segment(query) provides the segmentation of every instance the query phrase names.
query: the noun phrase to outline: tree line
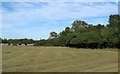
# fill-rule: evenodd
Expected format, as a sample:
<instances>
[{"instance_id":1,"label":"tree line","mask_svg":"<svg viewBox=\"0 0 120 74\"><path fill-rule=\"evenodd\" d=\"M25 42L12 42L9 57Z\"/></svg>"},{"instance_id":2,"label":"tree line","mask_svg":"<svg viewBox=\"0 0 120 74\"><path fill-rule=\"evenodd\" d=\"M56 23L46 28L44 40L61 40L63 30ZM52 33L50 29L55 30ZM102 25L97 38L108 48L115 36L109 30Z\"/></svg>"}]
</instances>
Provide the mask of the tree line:
<instances>
[{"instance_id":1,"label":"tree line","mask_svg":"<svg viewBox=\"0 0 120 74\"><path fill-rule=\"evenodd\" d=\"M77 20L72 23L72 27L67 27L61 32L57 34L56 32L50 32L50 37L47 39L36 40L28 39L12 39L6 40L8 39L2 39L2 43L19 43L19 44L23 43L25 44L32 43L36 46L65 46L69 47L84 48L93 48L91 49L98 48L120 48L120 15L110 15L109 18L109 24L103 25L99 24L97 25L89 24L86 22L81 20Z\"/></svg>"},{"instance_id":2,"label":"tree line","mask_svg":"<svg viewBox=\"0 0 120 74\"><path fill-rule=\"evenodd\" d=\"M0 38L0 42L1 40L3 44L7 44L6 43L9 45L13 44L11 45L16 46L18 44L19 45L26 44L24 45L30 44L34 44L36 42L32 39L26 39L28 38L22 39L4 39Z\"/></svg>"}]
</instances>

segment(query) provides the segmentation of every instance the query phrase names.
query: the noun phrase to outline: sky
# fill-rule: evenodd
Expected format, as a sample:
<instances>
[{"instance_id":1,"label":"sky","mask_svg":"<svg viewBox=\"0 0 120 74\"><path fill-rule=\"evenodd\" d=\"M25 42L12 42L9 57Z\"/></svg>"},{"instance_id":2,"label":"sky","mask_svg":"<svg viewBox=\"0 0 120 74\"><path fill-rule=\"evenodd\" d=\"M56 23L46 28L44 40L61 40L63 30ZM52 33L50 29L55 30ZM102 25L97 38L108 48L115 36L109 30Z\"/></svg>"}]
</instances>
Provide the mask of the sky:
<instances>
[{"instance_id":1,"label":"sky","mask_svg":"<svg viewBox=\"0 0 120 74\"><path fill-rule=\"evenodd\" d=\"M90 24L96 25L100 23L105 25L108 24L109 15L114 14L118 14L118 3L116 2L2 2L0 5L2 6L2 10L0 10L0 13L2 13L2 19L0 17L0 19L2 22L2 26L0 26L0 27L2 30L2 38L5 38L10 39L10 38L14 39L27 38L31 38L35 40L44 39L50 38L49 37L49 33L53 31L57 32L58 33L65 29L65 27L71 27L72 22L76 20L81 20L85 21Z\"/></svg>"}]
</instances>

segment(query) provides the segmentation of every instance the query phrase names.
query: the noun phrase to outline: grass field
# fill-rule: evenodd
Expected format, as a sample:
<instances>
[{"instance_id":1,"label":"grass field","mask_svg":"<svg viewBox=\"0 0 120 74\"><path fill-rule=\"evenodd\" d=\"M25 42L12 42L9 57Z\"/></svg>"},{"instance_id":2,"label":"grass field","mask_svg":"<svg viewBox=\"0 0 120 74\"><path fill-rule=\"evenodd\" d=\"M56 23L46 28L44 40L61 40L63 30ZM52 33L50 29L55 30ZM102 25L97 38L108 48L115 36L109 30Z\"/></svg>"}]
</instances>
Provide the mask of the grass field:
<instances>
[{"instance_id":1,"label":"grass field","mask_svg":"<svg viewBox=\"0 0 120 74\"><path fill-rule=\"evenodd\" d=\"M95 50L83 49L79 49L63 47L43 47L25 46L14 46L16 47L10 46L3 46L2 49L2 54L3 72L118 72L118 52L111 49L101 50Z\"/></svg>"}]
</instances>

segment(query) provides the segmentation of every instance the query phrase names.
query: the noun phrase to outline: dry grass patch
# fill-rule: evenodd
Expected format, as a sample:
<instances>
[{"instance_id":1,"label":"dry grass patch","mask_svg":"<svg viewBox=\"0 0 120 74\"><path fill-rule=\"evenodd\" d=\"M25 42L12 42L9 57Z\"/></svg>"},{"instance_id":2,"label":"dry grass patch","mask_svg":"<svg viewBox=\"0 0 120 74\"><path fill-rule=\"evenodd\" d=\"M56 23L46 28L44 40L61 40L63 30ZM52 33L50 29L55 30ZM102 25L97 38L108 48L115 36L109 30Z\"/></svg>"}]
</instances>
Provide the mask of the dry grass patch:
<instances>
[{"instance_id":1,"label":"dry grass patch","mask_svg":"<svg viewBox=\"0 0 120 74\"><path fill-rule=\"evenodd\" d=\"M106 50L99 50L79 49L64 47L46 47L28 46L14 46L16 47L10 46L3 46L2 50L3 60L2 59L3 65L3 72L118 72L118 52L116 51L108 51L108 48L106 52Z\"/></svg>"}]
</instances>

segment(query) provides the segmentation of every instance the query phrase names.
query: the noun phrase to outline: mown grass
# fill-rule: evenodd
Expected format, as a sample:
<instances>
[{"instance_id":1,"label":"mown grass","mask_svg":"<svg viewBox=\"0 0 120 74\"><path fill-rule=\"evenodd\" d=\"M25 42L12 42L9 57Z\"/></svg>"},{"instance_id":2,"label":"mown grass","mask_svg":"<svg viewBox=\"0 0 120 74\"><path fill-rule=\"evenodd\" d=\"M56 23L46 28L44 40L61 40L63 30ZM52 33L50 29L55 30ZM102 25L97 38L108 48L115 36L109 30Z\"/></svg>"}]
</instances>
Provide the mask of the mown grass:
<instances>
[{"instance_id":1,"label":"mown grass","mask_svg":"<svg viewBox=\"0 0 120 74\"><path fill-rule=\"evenodd\" d=\"M118 49L108 49L110 48L102 49L80 49L64 47L47 47L29 46L3 46L2 48L2 52L3 72L117 72L118 70Z\"/></svg>"}]
</instances>

